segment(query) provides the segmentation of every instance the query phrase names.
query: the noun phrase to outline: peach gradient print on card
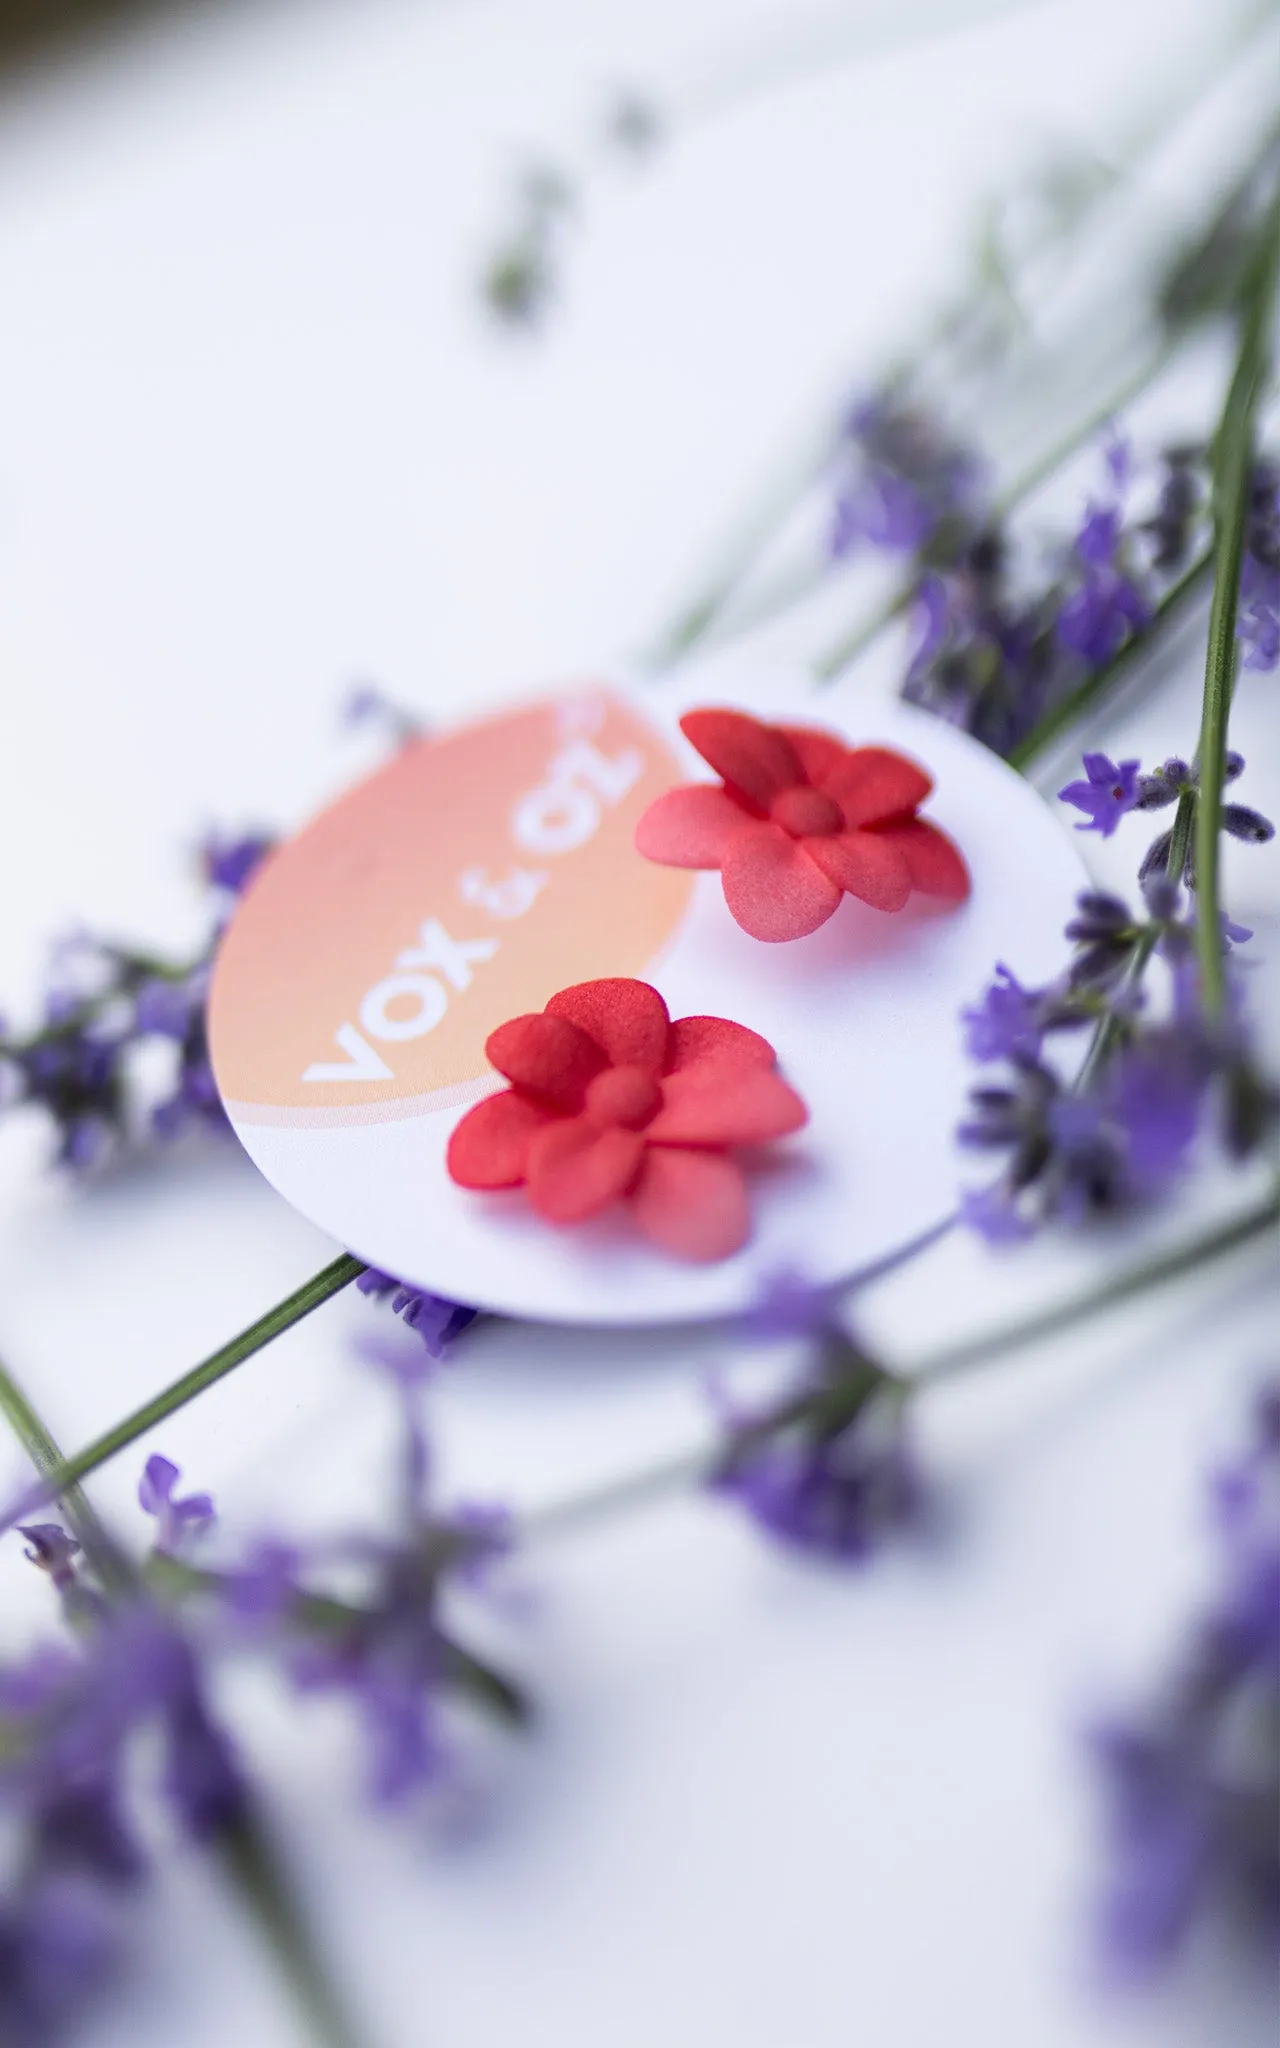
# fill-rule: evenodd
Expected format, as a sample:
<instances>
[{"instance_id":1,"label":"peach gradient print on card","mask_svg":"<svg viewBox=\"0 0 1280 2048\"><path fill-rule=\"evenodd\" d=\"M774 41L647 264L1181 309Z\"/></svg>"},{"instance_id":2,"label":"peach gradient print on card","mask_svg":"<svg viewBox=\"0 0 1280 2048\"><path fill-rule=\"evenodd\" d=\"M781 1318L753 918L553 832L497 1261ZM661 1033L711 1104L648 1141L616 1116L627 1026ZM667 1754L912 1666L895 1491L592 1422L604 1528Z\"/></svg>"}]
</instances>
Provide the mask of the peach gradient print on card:
<instances>
[{"instance_id":1,"label":"peach gradient print on card","mask_svg":"<svg viewBox=\"0 0 1280 2048\"><path fill-rule=\"evenodd\" d=\"M376 1122L466 1103L494 1086L483 1044L494 1027L578 980L643 973L664 951L689 903L693 877L646 862L634 852L635 825L649 803L681 774L668 741L618 696L594 690L535 703L449 733L408 743L384 767L342 797L265 863L241 905L219 953L210 1003L211 1051L219 1086L236 1122L306 1125Z\"/></svg>"}]
</instances>

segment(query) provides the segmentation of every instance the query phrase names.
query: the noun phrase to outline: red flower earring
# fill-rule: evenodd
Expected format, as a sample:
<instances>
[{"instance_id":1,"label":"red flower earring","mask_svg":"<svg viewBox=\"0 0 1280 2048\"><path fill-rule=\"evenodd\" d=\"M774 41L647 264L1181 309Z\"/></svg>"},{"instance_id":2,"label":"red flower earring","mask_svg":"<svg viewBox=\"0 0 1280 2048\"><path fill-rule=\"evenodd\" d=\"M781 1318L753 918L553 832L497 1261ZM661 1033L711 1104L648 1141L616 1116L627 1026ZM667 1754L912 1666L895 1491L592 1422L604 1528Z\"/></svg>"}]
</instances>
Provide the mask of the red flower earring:
<instances>
[{"instance_id":1,"label":"red flower earring","mask_svg":"<svg viewBox=\"0 0 1280 2048\"><path fill-rule=\"evenodd\" d=\"M769 725L737 711L708 709L686 713L680 727L723 783L683 785L654 800L638 824L635 843L640 854L663 865L721 870L727 906L740 926L758 940L777 942L803 937L827 921L846 892L886 912L901 910L913 889L958 903L970 893L970 879L960 852L938 828L915 813L932 788L931 779L909 759L883 747L848 748L840 739L818 729Z\"/></svg>"},{"instance_id":2,"label":"red flower earring","mask_svg":"<svg viewBox=\"0 0 1280 2048\"><path fill-rule=\"evenodd\" d=\"M572 1225L624 1201L642 1234L667 1253L696 1262L722 1259L740 1248L749 1234L750 1222L743 1168L730 1149L775 1138L798 1129L807 1119L805 1104L777 1074L774 1050L761 1036L727 1019L694 1016L672 1022L661 996L647 983L618 977L580 984L555 995L542 1013L521 1016L497 1028L486 1042L486 1054L511 1087L478 1103L461 1118L448 1143L447 1164L451 1179L465 1188L485 1191L526 1185L531 1206L548 1222Z\"/></svg>"}]
</instances>

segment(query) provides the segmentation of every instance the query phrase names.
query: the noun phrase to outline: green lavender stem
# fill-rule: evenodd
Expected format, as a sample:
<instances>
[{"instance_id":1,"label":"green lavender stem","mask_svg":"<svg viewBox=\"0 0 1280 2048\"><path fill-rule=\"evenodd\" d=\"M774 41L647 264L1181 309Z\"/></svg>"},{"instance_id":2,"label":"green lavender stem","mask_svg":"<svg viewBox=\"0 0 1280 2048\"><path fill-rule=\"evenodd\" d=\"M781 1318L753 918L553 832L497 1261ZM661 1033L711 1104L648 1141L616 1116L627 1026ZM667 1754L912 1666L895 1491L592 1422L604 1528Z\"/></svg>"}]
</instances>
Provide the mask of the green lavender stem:
<instances>
[{"instance_id":1,"label":"green lavender stem","mask_svg":"<svg viewBox=\"0 0 1280 2048\"><path fill-rule=\"evenodd\" d=\"M1100 1019L1075 1085L1078 1094L1085 1091L1110 1055L1123 1027L1121 1016L1123 1005L1117 1001ZM1184 789L1179 795L1166 863L1166 874L1173 880L1180 880L1183 875L1195 821L1196 797L1192 789ZM1150 922L1135 941L1125 980L1125 994L1131 993L1142 980L1158 939L1159 927Z\"/></svg>"},{"instance_id":2,"label":"green lavender stem","mask_svg":"<svg viewBox=\"0 0 1280 2048\"><path fill-rule=\"evenodd\" d=\"M121 1589L130 1578L129 1566L80 1487L74 1483L58 1491L57 1495L69 1526L106 1589L113 1591ZM0 1410L37 1470L46 1480L63 1463L60 1449L8 1369L0 1361Z\"/></svg>"},{"instance_id":3,"label":"green lavender stem","mask_svg":"<svg viewBox=\"0 0 1280 2048\"><path fill-rule=\"evenodd\" d=\"M81 1451L47 1466L42 1484L0 1520L0 1533L41 1505L63 1495L80 1480L177 1411L355 1280L366 1268L362 1262L344 1253L233 1339Z\"/></svg>"},{"instance_id":4,"label":"green lavender stem","mask_svg":"<svg viewBox=\"0 0 1280 2048\"><path fill-rule=\"evenodd\" d=\"M1198 903L1196 935L1203 1003L1210 1017L1222 1012L1225 992L1221 933L1219 859L1227 729L1237 656L1236 625L1254 447L1254 421L1259 397L1269 369L1270 341L1280 249L1280 198L1274 204L1245 303L1239 353L1214 446L1214 582L1209 625L1199 755L1199 790L1195 837L1195 866Z\"/></svg>"},{"instance_id":5,"label":"green lavender stem","mask_svg":"<svg viewBox=\"0 0 1280 2048\"><path fill-rule=\"evenodd\" d=\"M1280 1221L1280 1191L1211 1232L1195 1237L1096 1286L1006 1327L941 1351L906 1370L877 1365L884 1387L908 1399L938 1382L990 1363L1071 1328L1215 1262L1259 1237L1273 1232ZM517 1530L521 1539L538 1541L666 1495L682 1486L705 1482L721 1467L722 1450L688 1452L520 1517ZM832 1398L825 1387L811 1397L797 1397L771 1419L779 1427L803 1420L813 1407ZM865 1376L869 1362L855 1353L852 1371Z\"/></svg>"},{"instance_id":6,"label":"green lavender stem","mask_svg":"<svg viewBox=\"0 0 1280 2048\"><path fill-rule=\"evenodd\" d=\"M265 1937L302 2011L307 2015L321 2048L362 2048L362 2040L343 2010L296 1900L292 1886L270 1838L250 1807L239 1819L223 1827L213 1844L222 1868L252 1914L259 1929Z\"/></svg>"},{"instance_id":7,"label":"green lavender stem","mask_svg":"<svg viewBox=\"0 0 1280 2048\"><path fill-rule=\"evenodd\" d=\"M441 1675L478 1704L511 1726L526 1726L533 1712L528 1698L516 1684L437 1626L436 1643L441 1659ZM225 1597L228 1583L227 1573L196 1566L167 1552L153 1551L142 1567L143 1581L161 1595L178 1600L212 1595ZM296 1595L288 1611L302 1627L321 1635L361 1628L369 1621L368 1611L327 1594L302 1592Z\"/></svg>"},{"instance_id":8,"label":"green lavender stem","mask_svg":"<svg viewBox=\"0 0 1280 2048\"><path fill-rule=\"evenodd\" d=\"M1280 1192L1275 1191L1228 1223L1118 1275L1098 1287L987 1336L973 1339L934 1356L912 1375L919 1384L928 1385L995 1361L1009 1353L1045 1339L1213 1263L1257 1238L1273 1232L1280 1221Z\"/></svg>"}]
</instances>

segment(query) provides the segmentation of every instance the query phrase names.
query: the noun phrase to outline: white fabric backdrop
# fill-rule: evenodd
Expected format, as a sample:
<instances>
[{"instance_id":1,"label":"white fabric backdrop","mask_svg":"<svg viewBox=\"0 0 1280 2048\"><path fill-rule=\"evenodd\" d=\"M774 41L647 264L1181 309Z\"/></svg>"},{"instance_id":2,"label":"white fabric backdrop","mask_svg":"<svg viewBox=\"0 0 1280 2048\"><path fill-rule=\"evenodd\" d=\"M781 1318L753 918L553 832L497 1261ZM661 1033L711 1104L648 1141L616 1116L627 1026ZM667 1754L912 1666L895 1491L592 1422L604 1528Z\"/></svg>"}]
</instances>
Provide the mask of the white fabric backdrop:
<instances>
[{"instance_id":1,"label":"white fabric backdrop","mask_svg":"<svg viewBox=\"0 0 1280 2048\"><path fill-rule=\"evenodd\" d=\"M76 920L179 945L198 929L180 852L206 820L297 821L369 757L333 718L347 683L368 675L429 713L463 712L534 680L598 672L647 641L705 566L740 502L958 273L974 202L1045 133L1098 138L1214 25L1193 0L1069 0L810 76L802 55L847 35L834 5L540 1L346 7L298 2L180 23L14 95L0 109L0 653L5 679L0 821L6 887L0 989L15 1009L34 999L46 937ZM653 2048L898 2048L1263 2043L1270 2015L1212 1952L1187 1989L1100 2009L1084 1981L1081 1922L1096 1848L1081 1723L1145 1682L1206 1578L1200 1483L1274 1350L1266 1261L1252 1256L933 1399L923 1442L950 1511L950 1542L843 1576L779 1558L722 1506L670 1501L530 1553L493 1635L544 1703L535 1735L476 1755L473 1789L419 1826L368 1817L341 1719L246 1680L239 1698L279 1825L335 1963L392 2048ZM23 1120L0 1130L0 1348L68 1446L80 1444L281 1295L331 1253L236 1157L185 1154L82 1195L42 1174L44 1133ZM478 1333L435 1403L449 1485L533 1504L699 1439L713 1343L490 1328ZM255 1360L156 1438L237 1525L326 1526L378 1503L385 1411L345 1346L358 1306L344 1300ZM573 244L564 311L535 346L492 333L469 292L522 154L587 135L607 85L634 78L680 107L706 108L643 173L601 179ZM196 1862L180 1858L143 1928L138 1979L87 2037L98 2048L294 2043L297 2029L251 1934ZM956 1241L868 1303L870 1333L905 1358L1133 1254L1138 1238L1106 1251L1045 1245L1002 1263ZM1154 752L1191 744L1195 663L1185 685L1116 735ZM1275 714L1257 691L1239 715L1253 801L1275 803ZM0 1554L7 1645L48 1609L14 1543ZM1246 923L1275 910L1275 860L1232 866ZM103 1473L97 1495L127 1518L139 1455ZM902 14L846 10L882 42ZM1123 880L1133 838L1100 871ZM781 90L744 88L792 65Z\"/></svg>"}]
</instances>

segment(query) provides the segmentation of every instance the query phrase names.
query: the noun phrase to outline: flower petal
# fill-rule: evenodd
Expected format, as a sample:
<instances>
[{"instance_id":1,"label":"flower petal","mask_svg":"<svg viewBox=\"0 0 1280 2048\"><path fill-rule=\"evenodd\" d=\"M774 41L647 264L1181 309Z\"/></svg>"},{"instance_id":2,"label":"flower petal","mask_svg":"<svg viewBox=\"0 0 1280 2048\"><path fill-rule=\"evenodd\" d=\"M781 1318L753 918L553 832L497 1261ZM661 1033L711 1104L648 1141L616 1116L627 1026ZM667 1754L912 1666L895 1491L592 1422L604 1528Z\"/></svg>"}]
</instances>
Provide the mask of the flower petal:
<instances>
[{"instance_id":1,"label":"flower petal","mask_svg":"<svg viewBox=\"0 0 1280 2048\"><path fill-rule=\"evenodd\" d=\"M638 1227L649 1241L677 1258L695 1262L709 1262L727 1257L741 1247L750 1233L750 1216L742 1168L732 1159L720 1153L658 1148L648 1150L629 1204Z\"/></svg>"},{"instance_id":2,"label":"flower petal","mask_svg":"<svg viewBox=\"0 0 1280 2048\"><path fill-rule=\"evenodd\" d=\"M904 822L876 827L870 835L893 846L906 861L913 889L950 901L963 902L971 892L970 877L962 855L947 835L927 820L915 819Z\"/></svg>"},{"instance_id":3,"label":"flower petal","mask_svg":"<svg viewBox=\"0 0 1280 2048\"><path fill-rule=\"evenodd\" d=\"M635 847L642 856L657 863L687 868L717 868L729 839L739 830L748 814L720 784L692 784L669 790L649 805L635 829Z\"/></svg>"},{"instance_id":4,"label":"flower petal","mask_svg":"<svg viewBox=\"0 0 1280 2048\"><path fill-rule=\"evenodd\" d=\"M558 1120L536 1135L529 1149L527 1176L530 1205L546 1220L560 1224L575 1223L598 1213L621 1195L634 1178L645 1147L641 1134L614 1126L603 1130L584 1119Z\"/></svg>"},{"instance_id":5,"label":"flower petal","mask_svg":"<svg viewBox=\"0 0 1280 2048\"><path fill-rule=\"evenodd\" d=\"M775 825L764 823L749 825L738 833L725 852L721 867L726 902L737 923L753 937L770 943L797 939L820 927L838 907L841 889L813 864L806 849Z\"/></svg>"},{"instance_id":6,"label":"flower petal","mask_svg":"<svg viewBox=\"0 0 1280 2048\"><path fill-rule=\"evenodd\" d=\"M841 834L807 839L804 843L806 853L832 884L887 913L900 910L909 899L911 878L905 855L882 834L868 831L848 831Z\"/></svg>"},{"instance_id":7,"label":"flower petal","mask_svg":"<svg viewBox=\"0 0 1280 2048\"><path fill-rule=\"evenodd\" d=\"M547 1016L566 1019L587 1033L603 1050L611 1065L633 1065L655 1074L663 1067L667 1050L670 1017L661 995L650 985L634 978L604 978L570 987L553 996L546 1006Z\"/></svg>"},{"instance_id":8,"label":"flower petal","mask_svg":"<svg viewBox=\"0 0 1280 2048\"><path fill-rule=\"evenodd\" d=\"M530 1145L535 1135L556 1120L554 1112L507 1090L480 1101L464 1115L450 1136L446 1157L447 1169L455 1184L472 1189L494 1189L520 1185L525 1179Z\"/></svg>"},{"instance_id":9,"label":"flower petal","mask_svg":"<svg viewBox=\"0 0 1280 2048\"><path fill-rule=\"evenodd\" d=\"M721 1074L758 1070L771 1071L776 1063L774 1048L759 1034L738 1023L718 1017L696 1016L676 1020L671 1024L665 1072L668 1076L694 1069L713 1070Z\"/></svg>"},{"instance_id":10,"label":"flower petal","mask_svg":"<svg viewBox=\"0 0 1280 2048\"><path fill-rule=\"evenodd\" d=\"M776 728L793 746L799 758L806 778L814 785L826 786L826 778L836 770L848 754L847 744L836 735L817 728L781 725Z\"/></svg>"},{"instance_id":11,"label":"flower petal","mask_svg":"<svg viewBox=\"0 0 1280 2048\"><path fill-rule=\"evenodd\" d=\"M649 1144L717 1145L762 1142L796 1130L806 1122L808 1113L803 1100L776 1073L757 1070L735 1075L711 1067L672 1075L662 1082L663 1105L644 1131Z\"/></svg>"},{"instance_id":12,"label":"flower petal","mask_svg":"<svg viewBox=\"0 0 1280 2048\"><path fill-rule=\"evenodd\" d=\"M933 788L932 779L912 761L888 748L870 747L851 750L823 782L823 787L839 802L851 829L911 813Z\"/></svg>"},{"instance_id":13,"label":"flower petal","mask_svg":"<svg viewBox=\"0 0 1280 2048\"><path fill-rule=\"evenodd\" d=\"M496 1028L486 1041L486 1054L493 1066L510 1081L570 1115L580 1109L586 1085L607 1063L603 1050L586 1031L567 1019L547 1013L531 1013L514 1018Z\"/></svg>"},{"instance_id":14,"label":"flower petal","mask_svg":"<svg viewBox=\"0 0 1280 2048\"><path fill-rule=\"evenodd\" d=\"M725 709L708 709L689 712L680 721L682 731L703 757L725 781L765 811L782 790L804 782L804 772L795 749L782 732L743 713Z\"/></svg>"}]
</instances>

